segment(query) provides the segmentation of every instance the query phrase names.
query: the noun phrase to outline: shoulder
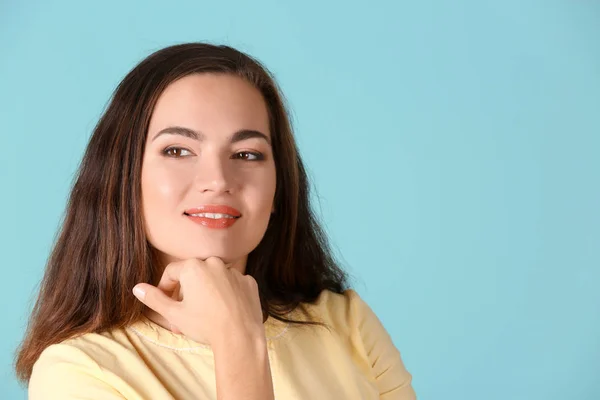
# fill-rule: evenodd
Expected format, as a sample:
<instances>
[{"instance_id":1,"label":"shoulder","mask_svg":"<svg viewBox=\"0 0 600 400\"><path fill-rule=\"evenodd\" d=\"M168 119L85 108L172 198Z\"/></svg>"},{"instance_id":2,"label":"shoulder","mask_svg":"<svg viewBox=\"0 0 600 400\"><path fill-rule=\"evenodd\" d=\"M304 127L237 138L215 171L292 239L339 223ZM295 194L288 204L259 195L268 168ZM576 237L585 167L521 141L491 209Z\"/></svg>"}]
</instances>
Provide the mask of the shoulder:
<instances>
[{"instance_id":1,"label":"shoulder","mask_svg":"<svg viewBox=\"0 0 600 400\"><path fill-rule=\"evenodd\" d=\"M415 400L415 394L411 384L412 376L406 369L399 350L395 345L390 335L379 318L372 309L355 290L349 289L340 294L329 291L323 291L317 300L312 306L324 322L332 326L350 345L350 349L354 354L353 358L355 362L360 362L371 370L370 374L376 383L381 398Z\"/></svg>"},{"instance_id":2,"label":"shoulder","mask_svg":"<svg viewBox=\"0 0 600 400\"><path fill-rule=\"evenodd\" d=\"M124 347L128 347L129 343L123 329L115 329L101 333L88 333L79 335L65 340L59 343L47 347L41 354L36 364L41 367L49 363L64 362L68 362L75 363L82 366L97 367L97 361L109 357L114 354L122 352Z\"/></svg>"},{"instance_id":3,"label":"shoulder","mask_svg":"<svg viewBox=\"0 0 600 400\"><path fill-rule=\"evenodd\" d=\"M359 293L352 289L348 289L341 293L324 290L316 300L308 305L312 319L324 323L346 341L352 345L354 351L366 358L372 355L374 349L381 353L386 352L390 354L398 352L389 333L380 319Z\"/></svg>"},{"instance_id":4,"label":"shoulder","mask_svg":"<svg viewBox=\"0 0 600 400\"><path fill-rule=\"evenodd\" d=\"M346 333L357 330L362 324L366 320L373 318L374 314L372 310L359 294L353 289L346 289L341 293L337 293L330 290L323 290L315 302L307 304L308 309L313 317L333 327L337 330Z\"/></svg>"},{"instance_id":5,"label":"shoulder","mask_svg":"<svg viewBox=\"0 0 600 400\"><path fill-rule=\"evenodd\" d=\"M72 345L68 340L60 343L51 345L45 348L33 366L32 379L33 380L50 371L55 371L59 368L64 368L67 364L81 368L83 367L91 372L100 372L93 358L78 346Z\"/></svg>"},{"instance_id":6,"label":"shoulder","mask_svg":"<svg viewBox=\"0 0 600 400\"><path fill-rule=\"evenodd\" d=\"M94 390L108 398L119 395L108 382L105 370L97 360L111 358L110 353L114 354L113 347L119 343L103 334L89 333L46 347L40 355L34 365L28 386L29 398L34 399L49 399L60 398L69 399L83 393L87 390Z\"/></svg>"},{"instance_id":7,"label":"shoulder","mask_svg":"<svg viewBox=\"0 0 600 400\"><path fill-rule=\"evenodd\" d=\"M361 300L359 294L353 289L347 289L340 293L325 289L320 294L315 301L313 305L325 310L333 310L338 311L341 309L346 309L352 307L356 302Z\"/></svg>"}]
</instances>

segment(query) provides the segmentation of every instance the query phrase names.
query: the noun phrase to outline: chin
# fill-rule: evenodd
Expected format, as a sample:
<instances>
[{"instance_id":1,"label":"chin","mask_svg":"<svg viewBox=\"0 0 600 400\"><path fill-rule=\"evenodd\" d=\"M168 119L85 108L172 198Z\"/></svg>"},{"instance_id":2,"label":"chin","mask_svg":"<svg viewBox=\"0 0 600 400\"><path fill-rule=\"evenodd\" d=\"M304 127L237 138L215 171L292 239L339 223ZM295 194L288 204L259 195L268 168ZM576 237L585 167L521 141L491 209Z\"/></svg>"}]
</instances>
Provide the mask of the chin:
<instances>
[{"instance_id":1,"label":"chin","mask_svg":"<svg viewBox=\"0 0 600 400\"><path fill-rule=\"evenodd\" d=\"M205 244L198 245L186 244L182 247L182 243L169 249L166 245L159 250L163 262L169 263L173 261L181 261L189 259L197 259L204 260L210 257L219 257L225 264L236 262L247 257L249 253L252 249L243 249L238 246L228 246L227 244L217 242L209 245Z\"/></svg>"},{"instance_id":2,"label":"chin","mask_svg":"<svg viewBox=\"0 0 600 400\"><path fill-rule=\"evenodd\" d=\"M231 263L239 260L247 256L247 254L237 254L238 252L227 251L227 250L214 249L210 251L195 252L186 258L196 258L202 260L204 260L210 257L217 257L221 259L225 263Z\"/></svg>"}]
</instances>

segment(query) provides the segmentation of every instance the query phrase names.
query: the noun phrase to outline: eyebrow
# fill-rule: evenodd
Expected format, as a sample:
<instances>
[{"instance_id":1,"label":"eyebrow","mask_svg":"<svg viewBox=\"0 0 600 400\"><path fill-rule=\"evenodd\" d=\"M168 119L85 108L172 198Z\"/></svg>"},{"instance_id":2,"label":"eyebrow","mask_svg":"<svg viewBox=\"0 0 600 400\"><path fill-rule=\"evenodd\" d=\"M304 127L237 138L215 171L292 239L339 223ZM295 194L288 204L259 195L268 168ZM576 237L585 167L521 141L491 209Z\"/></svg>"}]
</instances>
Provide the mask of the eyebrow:
<instances>
[{"instance_id":1,"label":"eyebrow","mask_svg":"<svg viewBox=\"0 0 600 400\"><path fill-rule=\"evenodd\" d=\"M152 140L153 142L158 137L165 134L170 134L179 135L199 141L203 141L206 137L202 132L196 131L189 128L178 126L172 126L163 129L154 136ZM269 136L257 130L243 129L233 133L230 137L230 142L234 143L254 138L264 139L271 146L271 142Z\"/></svg>"}]
</instances>

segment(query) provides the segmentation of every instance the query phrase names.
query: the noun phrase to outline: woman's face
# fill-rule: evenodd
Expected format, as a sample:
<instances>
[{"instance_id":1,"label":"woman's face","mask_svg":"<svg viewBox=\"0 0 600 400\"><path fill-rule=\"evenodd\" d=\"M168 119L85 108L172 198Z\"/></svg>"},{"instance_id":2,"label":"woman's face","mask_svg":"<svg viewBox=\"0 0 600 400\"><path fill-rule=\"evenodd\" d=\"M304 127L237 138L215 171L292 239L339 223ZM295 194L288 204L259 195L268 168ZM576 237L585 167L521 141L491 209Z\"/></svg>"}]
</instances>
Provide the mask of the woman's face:
<instances>
[{"instance_id":1,"label":"woman's face","mask_svg":"<svg viewBox=\"0 0 600 400\"><path fill-rule=\"evenodd\" d=\"M183 78L169 85L159 98L152 115L147 135L141 175L142 203L146 235L150 244L160 252L164 264L174 261L191 258L205 259L211 256L219 257L244 273L247 256L259 243L265 234L274 204L276 184L276 171L272 151L267 108L260 92L248 82L232 75L216 74L195 74ZM211 209L206 206L228 206L234 209Z\"/></svg>"}]
</instances>

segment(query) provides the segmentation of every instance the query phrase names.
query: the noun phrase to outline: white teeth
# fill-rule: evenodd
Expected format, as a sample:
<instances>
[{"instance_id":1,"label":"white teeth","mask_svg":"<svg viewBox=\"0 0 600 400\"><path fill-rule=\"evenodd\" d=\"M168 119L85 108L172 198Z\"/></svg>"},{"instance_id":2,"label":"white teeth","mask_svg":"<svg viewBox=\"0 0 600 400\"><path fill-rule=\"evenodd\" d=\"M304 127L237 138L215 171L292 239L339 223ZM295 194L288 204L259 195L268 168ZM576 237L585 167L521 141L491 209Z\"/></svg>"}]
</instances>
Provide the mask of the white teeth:
<instances>
[{"instance_id":1,"label":"white teeth","mask_svg":"<svg viewBox=\"0 0 600 400\"><path fill-rule=\"evenodd\" d=\"M191 216L209 218L213 219L228 218L236 218L233 216L228 214L214 213L200 213L196 214L190 214Z\"/></svg>"}]
</instances>

